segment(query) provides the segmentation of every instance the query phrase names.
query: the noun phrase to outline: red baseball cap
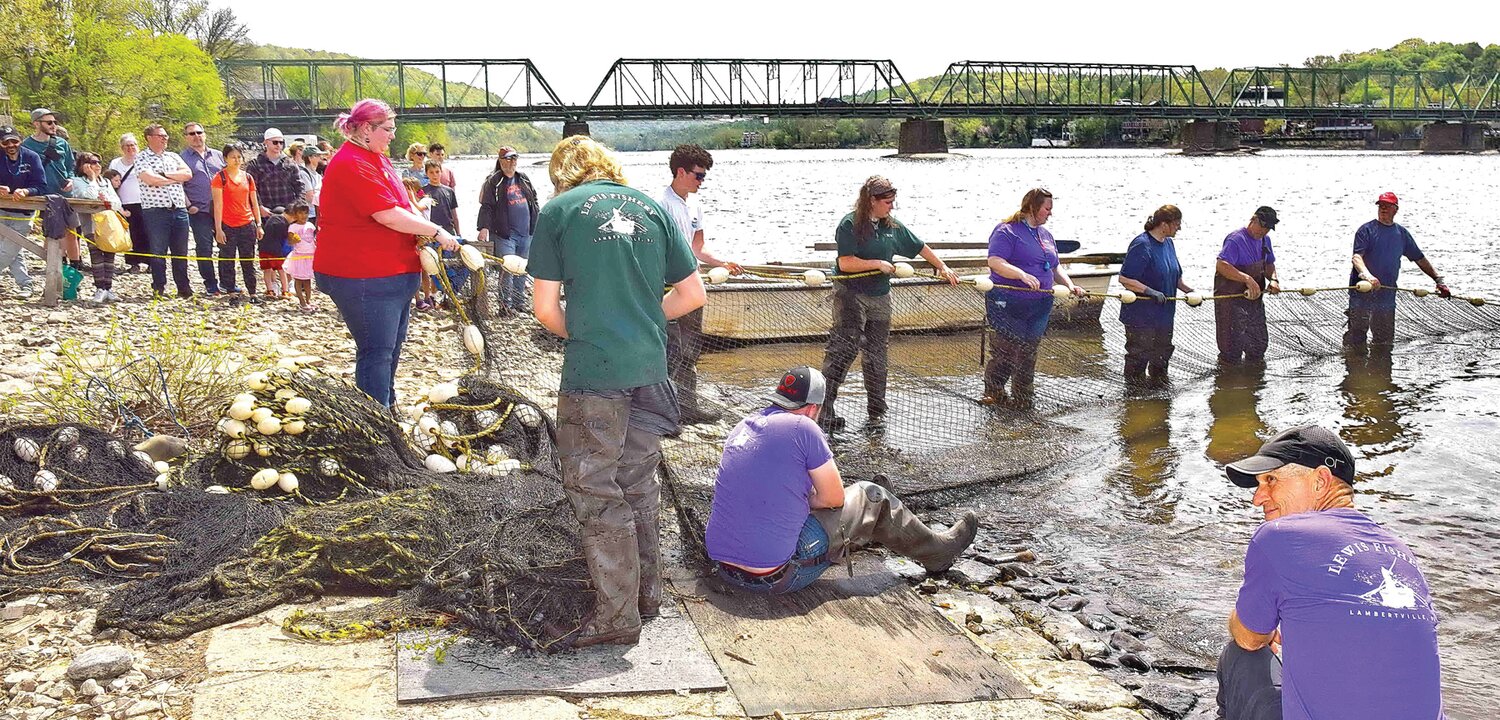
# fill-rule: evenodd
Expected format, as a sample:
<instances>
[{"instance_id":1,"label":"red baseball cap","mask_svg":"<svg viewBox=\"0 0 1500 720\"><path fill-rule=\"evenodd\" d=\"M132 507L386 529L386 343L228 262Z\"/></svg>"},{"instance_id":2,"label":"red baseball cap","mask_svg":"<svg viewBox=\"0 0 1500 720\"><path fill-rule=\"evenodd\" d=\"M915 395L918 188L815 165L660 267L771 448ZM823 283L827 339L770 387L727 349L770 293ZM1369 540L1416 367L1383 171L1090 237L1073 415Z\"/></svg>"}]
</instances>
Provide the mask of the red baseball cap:
<instances>
[{"instance_id":1,"label":"red baseball cap","mask_svg":"<svg viewBox=\"0 0 1500 720\"><path fill-rule=\"evenodd\" d=\"M1397 196L1392 192L1387 191L1381 194L1377 200L1377 204L1384 203L1388 203L1394 205L1399 206L1399 202Z\"/></svg>"}]
</instances>

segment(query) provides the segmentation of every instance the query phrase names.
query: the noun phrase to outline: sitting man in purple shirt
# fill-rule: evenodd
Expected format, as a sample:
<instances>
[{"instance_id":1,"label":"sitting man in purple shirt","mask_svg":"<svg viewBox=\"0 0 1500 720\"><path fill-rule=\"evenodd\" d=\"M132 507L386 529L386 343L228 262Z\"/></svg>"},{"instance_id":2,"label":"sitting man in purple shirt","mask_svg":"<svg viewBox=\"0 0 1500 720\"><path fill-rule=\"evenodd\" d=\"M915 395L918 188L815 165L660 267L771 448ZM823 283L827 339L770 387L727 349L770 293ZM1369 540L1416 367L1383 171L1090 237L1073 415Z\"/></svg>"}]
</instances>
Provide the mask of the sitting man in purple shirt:
<instances>
[{"instance_id":1,"label":"sitting man in purple shirt","mask_svg":"<svg viewBox=\"0 0 1500 720\"><path fill-rule=\"evenodd\" d=\"M1428 586L1411 549L1353 506L1354 459L1336 434L1314 425L1284 431L1263 445L1256 455L1228 465L1225 472L1237 486L1256 489L1253 502L1262 509L1266 521L1253 535L1246 554L1243 584L1228 623L1232 641L1226 645L1218 665L1220 717L1229 720L1299 720L1343 718L1366 720L1439 720L1443 717L1436 630L1437 618Z\"/></svg>"},{"instance_id":2,"label":"sitting man in purple shirt","mask_svg":"<svg viewBox=\"0 0 1500 720\"><path fill-rule=\"evenodd\" d=\"M876 541L935 572L947 569L972 542L978 531L978 517L971 511L945 532L931 530L882 486L862 481L844 487L830 448L816 422L825 399L826 383L819 370L803 366L788 370L769 399L772 405L740 422L727 436L706 533L706 549L723 581L756 593L790 593L813 583L830 565L860 547Z\"/></svg>"},{"instance_id":3,"label":"sitting man in purple shirt","mask_svg":"<svg viewBox=\"0 0 1500 720\"><path fill-rule=\"evenodd\" d=\"M1216 273L1214 279L1214 295L1219 296L1243 294L1244 298L1219 299L1215 303L1216 337L1220 363L1228 365L1263 363L1268 343L1265 309L1261 295L1263 291L1275 294L1280 291L1275 265L1275 258L1269 233L1279 222L1274 208L1263 206L1257 209L1245 227L1228 234L1216 262Z\"/></svg>"}]
</instances>

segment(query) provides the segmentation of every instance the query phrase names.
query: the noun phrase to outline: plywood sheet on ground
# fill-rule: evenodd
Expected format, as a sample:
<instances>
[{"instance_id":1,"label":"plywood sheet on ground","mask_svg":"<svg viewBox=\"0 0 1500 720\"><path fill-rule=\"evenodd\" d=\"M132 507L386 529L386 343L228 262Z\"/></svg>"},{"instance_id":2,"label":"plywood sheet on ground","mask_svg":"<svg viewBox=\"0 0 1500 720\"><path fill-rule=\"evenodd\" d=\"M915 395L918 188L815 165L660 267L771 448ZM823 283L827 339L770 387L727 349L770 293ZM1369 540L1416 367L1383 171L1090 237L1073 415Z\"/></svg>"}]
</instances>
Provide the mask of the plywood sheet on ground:
<instances>
[{"instance_id":1,"label":"plywood sheet on ground","mask_svg":"<svg viewBox=\"0 0 1500 720\"><path fill-rule=\"evenodd\" d=\"M402 633L397 638L398 702L407 703L516 694L542 694L591 696L683 690L712 690L725 688L725 682L688 619L677 609L644 625L640 643L632 647L609 645L547 655L533 655L467 638L460 639L447 649L443 663L435 662L433 650L446 634L421 630Z\"/></svg>"},{"instance_id":2,"label":"plywood sheet on ground","mask_svg":"<svg viewBox=\"0 0 1500 720\"><path fill-rule=\"evenodd\" d=\"M906 585L875 561L857 562L853 579L841 568L830 569L818 582L799 592L781 596L765 596L734 590L712 579L698 580L685 606L739 701L751 717L766 716L778 710L788 714L933 703L1031 697L1020 678L974 643Z\"/></svg>"}]
</instances>

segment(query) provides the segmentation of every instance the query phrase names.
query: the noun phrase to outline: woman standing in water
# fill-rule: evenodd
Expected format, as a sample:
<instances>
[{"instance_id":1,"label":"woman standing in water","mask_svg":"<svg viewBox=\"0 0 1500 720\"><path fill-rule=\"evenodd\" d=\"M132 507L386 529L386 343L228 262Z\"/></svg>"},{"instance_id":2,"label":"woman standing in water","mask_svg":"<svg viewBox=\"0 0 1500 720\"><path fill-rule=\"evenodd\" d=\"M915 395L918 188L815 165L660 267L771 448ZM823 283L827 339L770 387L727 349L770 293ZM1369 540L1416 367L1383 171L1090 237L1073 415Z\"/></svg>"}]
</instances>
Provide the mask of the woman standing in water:
<instances>
[{"instance_id":1,"label":"woman standing in water","mask_svg":"<svg viewBox=\"0 0 1500 720\"><path fill-rule=\"evenodd\" d=\"M957 275L908 229L891 215L897 192L892 183L882 176L870 176L861 187L853 211L843 218L836 229L837 258L836 269L841 274L875 273L867 277L834 280L833 325L822 366L826 381L826 400L819 420L825 430L834 431L844 427L845 421L835 413L834 404L838 390L856 356L862 353L862 373L867 397L868 425L876 428L882 423L886 408L887 354L891 321L890 276L895 271L891 261L896 254L911 258L920 256L952 284L957 284Z\"/></svg>"},{"instance_id":2,"label":"woman standing in water","mask_svg":"<svg viewBox=\"0 0 1500 720\"><path fill-rule=\"evenodd\" d=\"M1194 290L1182 280L1182 271L1175 249L1174 236L1182 228L1182 212L1174 205L1162 205L1146 221L1143 232L1130 243L1119 273L1120 285L1138 296L1138 302L1121 303L1120 316L1126 335L1124 373L1127 384L1138 387L1148 380L1158 384L1166 382L1169 361L1175 348L1172 342L1175 305L1168 297L1167 292L1190 293Z\"/></svg>"},{"instance_id":3,"label":"woman standing in water","mask_svg":"<svg viewBox=\"0 0 1500 720\"><path fill-rule=\"evenodd\" d=\"M1020 209L994 228L989 240L988 264L995 287L986 293L986 320L994 332L993 350L985 369L985 393L981 403L994 404L1009 401L1022 410L1033 405L1034 375L1038 345L1047 328L1054 301L1052 286L1061 286L1077 297L1085 292L1074 284L1059 262L1056 244L1050 232L1043 227L1052 214L1053 195L1045 189L1035 188L1024 194ZM1008 397L1005 388L1008 381L1012 386Z\"/></svg>"}]
</instances>

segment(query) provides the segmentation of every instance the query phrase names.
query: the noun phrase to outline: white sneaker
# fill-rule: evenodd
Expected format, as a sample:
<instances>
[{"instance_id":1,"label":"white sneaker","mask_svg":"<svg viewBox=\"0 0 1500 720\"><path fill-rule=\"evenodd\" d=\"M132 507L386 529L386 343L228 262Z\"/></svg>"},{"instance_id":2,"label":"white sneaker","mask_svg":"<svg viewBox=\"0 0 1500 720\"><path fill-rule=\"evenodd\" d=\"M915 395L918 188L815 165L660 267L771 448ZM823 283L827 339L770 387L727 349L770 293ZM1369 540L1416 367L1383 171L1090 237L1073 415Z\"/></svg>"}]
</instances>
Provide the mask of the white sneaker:
<instances>
[{"instance_id":1,"label":"white sneaker","mask_svg":"<svg viewBox=\"0 0 1500 720\"><path fill-rule=\"evenodd\" d=\"M33 293L33 287L29 285L28 286L20 287L17 290L18 295L22 298L29 298Z\"/></svg>"},{"instance_id":2,"label":"white sneaker","mask_svg":"<svg viewBox=\"0 0 1500 720\"><path fill-rule=\"evenodd\" d=\"M108 301L109 297L109 293L103 289L99 289L93 294L92 301L96 303L103 303Z\"/></svg>"},{"instance_id":3,"label":"white sneaker","mask_svg":"<svg viewBox=\"0 0 1500 720\"><path fill-rule=\"evenodd\" d=\"M112 302L119 302L121 298L111 291L106 291L107 301Z\"/></svg>"}]
</instances>

